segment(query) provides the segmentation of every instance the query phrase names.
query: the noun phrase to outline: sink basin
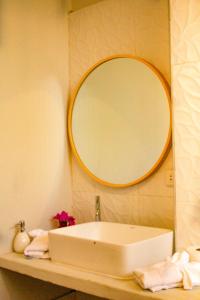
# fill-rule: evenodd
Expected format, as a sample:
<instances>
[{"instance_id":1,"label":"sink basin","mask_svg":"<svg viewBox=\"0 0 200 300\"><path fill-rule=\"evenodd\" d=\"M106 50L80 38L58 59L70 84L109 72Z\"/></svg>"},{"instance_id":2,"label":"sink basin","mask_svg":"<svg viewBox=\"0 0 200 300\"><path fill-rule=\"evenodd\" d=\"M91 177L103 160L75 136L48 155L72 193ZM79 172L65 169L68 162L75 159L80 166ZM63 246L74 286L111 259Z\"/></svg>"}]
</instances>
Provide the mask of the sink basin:
<instances>
[{"instance_id":1,"label":"sink basin","mask_svg":"<svg viewBox=\"0 0 200 300\"><path fill-rule=\"evenodd\" d=\"M106 222L105 222L91 222L57 229L49 231L49 248L52 261L60 263L68 264L95 272L107 274L117 277L123 277L130 276L133 270L137 268L164 260L167 256L172 254L173 240L173 232L169 230L165 229L142 226Z\"/></svg>"}]
</instances>

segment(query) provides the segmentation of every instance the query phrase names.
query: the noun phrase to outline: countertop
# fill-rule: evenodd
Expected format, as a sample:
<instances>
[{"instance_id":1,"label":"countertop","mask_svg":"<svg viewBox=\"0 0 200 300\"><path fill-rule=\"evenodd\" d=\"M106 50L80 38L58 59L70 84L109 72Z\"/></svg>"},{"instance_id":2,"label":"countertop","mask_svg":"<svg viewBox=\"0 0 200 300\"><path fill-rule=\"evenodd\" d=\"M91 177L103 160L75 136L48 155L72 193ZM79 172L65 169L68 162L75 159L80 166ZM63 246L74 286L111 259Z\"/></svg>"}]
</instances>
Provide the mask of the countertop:
<instances>
[{"instance_id":1,"label":"countertop","mask_svg":"<svg viewBox=\"0 0 200 300\"><path fill-rule=\"evenodd\" d=\"M177 300L200 300L200 288L195 288L189 291L186 291L181 288L167 290L154 293L142 290L133 280L120 280L97 274L76 268L72 266L55 263L49 260L27 259L22 255L14 253L9 253L0 256L0 267L42 280L68 288L74 289L86 293L109 299L124 300L146 300L150 299Z\"/></svg>"}]
</instances>

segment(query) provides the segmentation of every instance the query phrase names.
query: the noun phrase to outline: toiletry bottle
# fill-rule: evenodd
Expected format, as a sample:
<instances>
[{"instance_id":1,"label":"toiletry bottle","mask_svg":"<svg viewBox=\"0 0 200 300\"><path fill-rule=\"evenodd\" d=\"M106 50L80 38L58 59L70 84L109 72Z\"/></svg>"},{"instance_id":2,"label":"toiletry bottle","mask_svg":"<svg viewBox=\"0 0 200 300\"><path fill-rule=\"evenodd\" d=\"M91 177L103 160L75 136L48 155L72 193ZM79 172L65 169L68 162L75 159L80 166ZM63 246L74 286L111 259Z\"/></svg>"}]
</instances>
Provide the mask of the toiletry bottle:
<instances>
[{"instance_id":1,"label":"toiletry bottle","mask_svg":"<svg viewBox=\"0 0 200 300\"><path fill-rule=\"evenodd\" d=\"M23 253L25 248L30 244L30 239L26 231L25 230L25 221L19 221L16 225L17 232L15 238L14 237L13 247L14 251L18 253Z\"/></svg>"}]
</instances>

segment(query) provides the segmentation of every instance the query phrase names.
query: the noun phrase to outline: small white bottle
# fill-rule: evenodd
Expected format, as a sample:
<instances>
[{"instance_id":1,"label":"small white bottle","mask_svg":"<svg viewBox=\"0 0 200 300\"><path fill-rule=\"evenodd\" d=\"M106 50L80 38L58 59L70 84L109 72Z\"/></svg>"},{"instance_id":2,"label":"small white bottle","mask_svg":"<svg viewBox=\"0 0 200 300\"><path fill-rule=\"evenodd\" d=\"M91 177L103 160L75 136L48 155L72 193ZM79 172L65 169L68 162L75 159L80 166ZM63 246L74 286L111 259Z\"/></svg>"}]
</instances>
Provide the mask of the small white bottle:
<instances>
[{"instance_id":1,"label":"small white bottle","mask_svg":"<svg viewBox=\"0 0 200 300\"><path fill-rule=\"evenodd\" d=\"M30 244L30 239L26 231L25 230L25 221L19 221L16 225L17 232L13 242L13 248L16 253L23 253L25 248Z\"/></svg>"}]
</instances>

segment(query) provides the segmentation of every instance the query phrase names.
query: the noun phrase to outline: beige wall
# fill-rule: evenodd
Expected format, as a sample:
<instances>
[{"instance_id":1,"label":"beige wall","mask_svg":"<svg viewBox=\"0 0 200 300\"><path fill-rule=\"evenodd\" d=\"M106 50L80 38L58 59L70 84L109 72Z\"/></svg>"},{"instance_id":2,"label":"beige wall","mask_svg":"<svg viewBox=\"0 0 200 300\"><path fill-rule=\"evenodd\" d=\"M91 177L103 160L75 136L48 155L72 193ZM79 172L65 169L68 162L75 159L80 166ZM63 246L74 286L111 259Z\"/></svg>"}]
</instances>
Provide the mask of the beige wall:
<instances>
[{"instance_id":1,"label":"beige wall","mask_svg":"<svg viewBox=\"0 0 200 300\"><path fill-rule=\"evenodd\" d=\"M114 54L128 53L142 57L156 66L164 75L170 83L169 33L169 25L168 0L106 0L85 8L70 14L69 21L70 67L70 89L74 89L83 73L90 67L101 59ZM166 160L158 171L152 176L144 182L133 187L122 189L114 189L103 186L93 181L77 166L77 162L73 159L72 165L73 179L73 205L74 213L78 218L79 222L89 221L94 219L94 201L97 194L101 196L102 210L102 219L112 221L140 224L173 228L174 201L173 200L173 188L166 186L166 177L167 171L172 169L172 154L171 151Z\"/></svg>"},{"instance_id":2,"label":"beige wall","mask_svg":"<svg viewBox=\"0 0 200 300\"><path fill-rule=\"evenodd\" d=\"M0 11L0 166L0 253L9 252L14 233L13 225L21 219L26 219L27 229L39 227L48 229L50 225L50 219L59 209L70 209L71 203L71 186L68 157L68 147L66 143L66 102L68 91L68 64L67 21L64 6L64 1L60 0L31 1L21 0L2 0ZM29 299L39 299L39 294L45 294L40 299L48 299L46 294L52 295L52 289L44 293L33 280L20 280L2 271L0 279L0 299L5 300L10 299L14 300L25 299L23 289L28 291ZM29 291L36 288L35 293ZM12 293L8 290L13 286ZM59 288L54 294L58 295Z\"/></svg>"},{"instance_id":3,"label":"beige wall","mask_svg":"<svg viewBox=\"0 0 200 300\"><path fill-rule=\"evenodd\" d=\"M87 6L92 5L100 1L103 1L101 0L68 0L69 6L69 11L73 11L78 10L82 8Z\"/></svg>"},{"instance_id":4,"label":"beige wall","mask_svg":"<svg viewBox=\"0 0 200 300\"><path fill-rule=\"evenodd\" d=\"M174 107L174 129L176 188L176 244L177 250L192 244L199 244L200 236L200 201L200 131L200 67L200 41L199 37L200 19L200 0L191 1L185 0L171 0L170 4L171 14L171 52L172 74L172 88Z\"/></svg>"},{"instance_id":5,"label":"beige wall","mask_svg":"<svg viewBox=\"0 0 200 300\"><path fill-rule=\"evenodd\" d=\"M10 251L12 238L14 233L13 226L19 219L24 218L27 224L27 229L37 227L50 228L50 217L58 210L63 208L71 210L71 187L68 157L68 147L66 143L66 103L68 87L67 32L67 20L64 7L64 0L46 0L40 1L12 0L8 1L4 0L1 2L0 17L1 22L0 31L0 176L0 189L1 193L0 209L1 213L0 226L0 253ZM92 65L100 59L109 55L120 53L131 53L145 58L159 68L169 82L170 80L168 12L167 0L125 0L107 0L81 10L70 15L70 45L71 89L74 88L82 74ZM90 180L73 161L73 180L72 184L74 212L80 222L94 219L94 198L96 194L100 194L102 201L102 218L106 220L166 227L173 228L173 189L166 186L166 171L172 169L172 154L171 152L160 170L143 183L131 188L117 190L104 187ZM63 293L63 289L6 271L0 271L0 298L4 300L48 299Z\"/></svg>"}]
</instances>

